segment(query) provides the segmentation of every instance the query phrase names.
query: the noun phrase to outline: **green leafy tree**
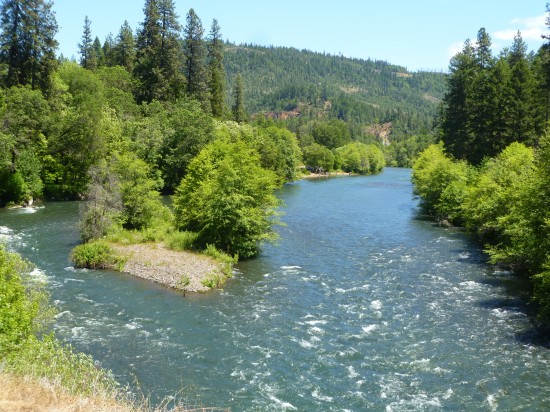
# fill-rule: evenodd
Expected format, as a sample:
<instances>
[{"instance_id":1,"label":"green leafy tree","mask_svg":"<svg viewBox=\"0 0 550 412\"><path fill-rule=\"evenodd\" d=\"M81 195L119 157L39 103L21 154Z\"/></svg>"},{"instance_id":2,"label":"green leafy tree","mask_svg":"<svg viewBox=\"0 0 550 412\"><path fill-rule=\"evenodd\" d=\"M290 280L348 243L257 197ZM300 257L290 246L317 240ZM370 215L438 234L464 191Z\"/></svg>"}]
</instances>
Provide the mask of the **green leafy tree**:
<instances>
[{"instance_id":1,"label":"green leafy tree","mask_svg":"<svg viewBox=\"0 0 550 412\"><path fill-rule=\"evenodd\" d=\"M3 149L4 159L0 164L4 181L0 204L13 203L21 203L41 196L43 187L42 174L42 160L47 151L47 141L46 134L49 128L51 112L48 103L40 90L34 90L28 87L13 87L4 91L3 104L0 108L0 133L3 137Z\"/></svg>"},{"instance_id":2,"label":"green leafy tree","mask_svg":"<svg viewBox=\"0 0 550 412\"><path fill-rule=\"evenodd\" d=\"M476 177L471 183L471 187L464 201L463 206L466 226L471 230L476 232L486 240L499 241L504 234L503 222L507 219L511 204L517 204L518 198L523 191L521 186L528 182L535 169L534 153L532 148L528 148L522 144L515 142L503 150L497 157L489 159L481 168Z\"/></svg>"},{"instance_id":3,"label":"green leafy tree","mask_svg":"<svg viewBox=\"0 0 550 412\"><path fill-rule=\"evenodd\" d=\"M334 149L345 145L351 141L351 138L348 126L343 120L332 120L328 122L316 122L313 127L311 133L315 141L316 142L330 149Z\"/></svg>"},{"instance_id":4,"label":"green leafy tree","mask_svg":"<svg viewBox=\"0 0 550 412\"><path fill-rule=\"evenodd\" d=\"M236 254L242 258L249 258L259 254L260 241L275 239L275 234L272 229L276 213L274 209L279 203L273 192L277 185L274 173L261 168L258 154L241 141L216 140L204 148L189 166L188 173L179 186L174 197L174 204L176 223L180 230L190 230L198 233L197 244L204 247L209 243L232 255Z\"/></svg>"},{"instance_id":5,"label":"green leafy tree","mask_svg":"<svg viewBox=\"0 0 550 412\"><path fill-rule=\"evenodd\" d=\"M421 198L423 209L440 220L450 220L458 223L463 219L461 206L467 193L467 189L472 173L471 167L463 161L455 161L445 154L442 144L429 146L418 158L413 165L412 179L414 186L414 193Z\"/></svg>"},{"instance_id":6,"label":"green leafy tree","mask_svg":"<svg viewBox=\"0 0 550 412\"><path fill-rule=\"evenodd\" d=\"M203 148L208 143L212 140L213 132L213 119L202 110L200 103L194 100L189 100L181 99L169 108L166 123L169 129L165 131L161 150L162 152L161 169L162 175L165 181L165 190L170 193L174 191L181 181L184 176L191 161Z\"/></svg>"},{"instance_id":7,"label":"green leafy tree","mask_svg":"<svg viewBox=\"0 0 550 412\"><path fill-rule=\"evenodd\" d=\"M221 29L216 19L214 18L208 38L207 51L208 72L209 78L208 82L210 101L210 106L213 117L220 118L225 114L225 72L223 59L224 55L224 46L221 34Z\"/></svg>"},{"instance_id":8,"label":"green leafy tree","mask_svg":"<svg viewBox=\"0 0 550 412\"><path fill-rule=\"evenodd\" d=\"M352 142L335 150L337 151L340 160L342 169L346 172L350 172L364 174L376 173L382 170L385 165L385 159L382 150L378 147L371 144L369 145L358 142Z\"/></svg>"},{"instance_id":9,"label":"green leafy tree","mask_svg":"<svg viewBox=\"0 0 550 412\"><path fill-rule=\"evenodd\" d=\"M334 168L335 160L335 156L331 150L317 143L312 144L303 148L303 156L304 164L311 169L316 172L331 172Z\"/></svg>"},{"instance_id":10,"label":"green leafy tree","mask_svg":"<svg viewBox=\"0 0 550 412\"><path fill-rule=\"evenodd\" d=\"M30 85L32 89L39 88L47 94L51 86L51 76L57 64L55 53L58 44L55 38L58 28L52 8L52 2L45 0L5 0L0 6L0 21L1 25L0 40L0 63L4 64L7 69L2 76L5 85L9 87L19 85Z\"/></svg>"}]
</instances>

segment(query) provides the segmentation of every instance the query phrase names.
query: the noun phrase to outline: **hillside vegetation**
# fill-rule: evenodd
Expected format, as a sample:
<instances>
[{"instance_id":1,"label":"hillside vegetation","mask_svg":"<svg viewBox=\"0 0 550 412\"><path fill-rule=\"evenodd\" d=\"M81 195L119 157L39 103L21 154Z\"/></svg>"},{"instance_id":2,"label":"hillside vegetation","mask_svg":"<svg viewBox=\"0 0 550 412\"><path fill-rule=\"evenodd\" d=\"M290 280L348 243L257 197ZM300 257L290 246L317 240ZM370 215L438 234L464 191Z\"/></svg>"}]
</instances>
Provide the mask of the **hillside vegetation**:
<instances>
[{"instance_id":1,"label":"hillside vegetation","mask_svg":"<svg viewBox=\"0 0 550 412\"><path fill-rule=\"evenodd\" d=\"M382 61L358 59L284 47L265 47L253 45L243 45L225 44L225 64L229 91L235 87L235 73L242 74L248 114L259 114L281 120L295 131L310 120L329 119L342 119L349 125L352 138L359 139L376 134L368 126L391 123L391 140L399 141L416 134L431 130L434 118L446 87L445 74L429 72L408 72L405 68Z\"/></svg>"}]
</instances>

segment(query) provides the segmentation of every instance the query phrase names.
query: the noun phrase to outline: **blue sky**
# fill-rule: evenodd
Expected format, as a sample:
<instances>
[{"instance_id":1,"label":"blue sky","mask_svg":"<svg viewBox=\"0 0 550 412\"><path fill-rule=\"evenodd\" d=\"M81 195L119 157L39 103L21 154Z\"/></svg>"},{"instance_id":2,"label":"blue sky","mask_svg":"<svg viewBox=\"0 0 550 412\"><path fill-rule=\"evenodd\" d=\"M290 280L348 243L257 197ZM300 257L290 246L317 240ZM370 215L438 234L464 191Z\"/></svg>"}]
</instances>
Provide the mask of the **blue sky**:
<instances>
[{"instance_id":1,"label":"blue sky","mask_svg":"<svg viewBox=\"0 0 550 412\"><path fill-rule=\"evenodd\" d=\"M515 33L520 30L531 51L536 50L543 44L540 35L547 32L545 24L545 0L349 0L279 0L266 2L255 0L175 0L176 10L183 26L188 11L192 7L201 19L207 33L213 18L217 19L222 29L223 38L233 42L292 47L359 58L382 60L407 67L410 71L425 70L446 71L451 57L460 49L467 38L474 40L479 29L483 26L492 37L494 54L511 44ZM57 38L60 44L59 51L66 57L78 57L77 46L82 36L84 17L89 16L93 34L103 42L109 31L116 35L125 19L135 31L143 19L144 0L54 0L54 8L60 29Z\"/></svg>"}]
</instances>

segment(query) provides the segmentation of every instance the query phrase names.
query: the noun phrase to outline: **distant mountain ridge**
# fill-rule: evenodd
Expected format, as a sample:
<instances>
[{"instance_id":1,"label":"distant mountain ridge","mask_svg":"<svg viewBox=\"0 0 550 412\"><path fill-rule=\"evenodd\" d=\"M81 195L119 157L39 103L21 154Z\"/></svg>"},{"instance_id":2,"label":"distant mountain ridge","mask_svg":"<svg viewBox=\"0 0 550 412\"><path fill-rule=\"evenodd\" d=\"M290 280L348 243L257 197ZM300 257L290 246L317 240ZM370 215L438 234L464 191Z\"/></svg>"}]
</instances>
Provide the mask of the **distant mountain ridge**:
<instances>
[{"instance_id":1,"label":"distant mountain ridge","mask_svg":"<svg viewBox=\"0 0 550 412\"><path fill-rule=\"evenodd\" d=\"M367 127L378 124L391 124L391 138L398 140L410 135L431 129L446 86L446 74L433 72L408 72L406 68L383 61L358 59L284 47L268 47L244 44L239 46L225 43L225 67L227 76L228 96L230 101L236 75L240 71L243 80L246 106L249 115L258 114L284 121L292 128L307 121L320 118L341 119L348 123L353 137L362 135L374 129Z\"/></svg>"}]
</instances>

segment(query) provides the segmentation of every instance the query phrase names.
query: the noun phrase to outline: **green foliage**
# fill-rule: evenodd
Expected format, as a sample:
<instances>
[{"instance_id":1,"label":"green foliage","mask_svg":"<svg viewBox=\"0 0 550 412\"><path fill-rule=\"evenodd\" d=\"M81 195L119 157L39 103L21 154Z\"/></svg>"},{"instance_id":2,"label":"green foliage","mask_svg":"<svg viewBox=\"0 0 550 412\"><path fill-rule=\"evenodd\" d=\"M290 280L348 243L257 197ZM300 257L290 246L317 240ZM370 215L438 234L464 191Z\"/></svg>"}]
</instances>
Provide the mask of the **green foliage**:
<instances>
[{"instance_id":1,"label":"green foliage","mask_svg":"<svg viewBox=\"0 0 550 412\"><path fill-rule=\"evenodd\" d=\"M495 158L488 160L480 169L465 199L463 205L465 224L470 230L475 231L482 237L497 240L503 236L505 229L505 223L508 219L507 215L511 212L510 206L518 203L526 185L532 177L535 170L533 149L527 147L519 143L513 143Z\"/></svg>"},{"instance_id":2,"label":"green foliage","mask_svg":"<svg viewBox=\"0 0 550 412\"><path fill-rule=\"evenodd\" d=\"M165 132L161 149L161 155L160 166L163 177L165 181L165 187L166 191L172 193L186 173L189 163L200 151L203 147L213 139L213 119L203 111L199 103L193 100L180 99L175 104L168 106L166 124L169 128Z\"/></svg>"},{"instance_id":3,"label":"green foliage","mask_svg":"<svg viewBox=\"0 0 550 412\"><path fill-rule=\"evenodd\" d=\"M480 29L475 47L468 40L465 44L463 50L451 59L448 90L445 96L441 121L441 138L452 155L476 165L480 164L485 157L494 157L512 142L535 143L537 138L544 130L545 120L541 114L548 103L540 99L539 94L545 83L545 75L536 74L542 68L526 55L526 47L519 33L514 40L514 45L503 53L496 60L491 53L491 40L485 29Z\"/></svg>"},{"instance_id":4,"label":"green foliage","mask_svg":"<svg viewBox=\"0 0 550 412\"><path fill-rule=\"evenodd\" d=\"M237 255L232 256L218 249L212 244L208 244L202 253L213 258L218 262L222 263L222 272L228 277L232 277L232 266L238 262L239 256Z\"/></svg>"},{"instance_id":5,"label":"green foliage","mask_svg":"<svg viewBox=\"0 0 550 412\"><path fill-rule=\"evenodd\" d=\"M414 185L414 193L421 198L423 208L429 213L434 215L440 220L450 219L455 220L461 220L461 204L462 200L466 194L467 185L470 179L472 172L471 168L464 162L457 162L453 160L445 154L442 144L429 146L418 158L415 162L413 168L412 180Z\"/></svg>"},{"instance_id":6,"label":"green foliage","mask_svg":"<svg viewBox=\"0 0 550 412\"><path fill-rule=\"evenodd\" d=\"M26 343L39 329L39 312L43 306L45 295L41 292L39 283L32 284L29 276L31 265L23 260L17 254L6 251L5 245L0 244L0 360Z\"/></svg>"},{"instance_id":7,"label":"green foliage","mask_svg":"<svg viewBox=\"0 0 550 412\"><path fill-rule=\"evenodd\" d=\"M9 169L0 170L0 207L4 207L7 205L13 205L20 204L26 201L27 197L26 195L28 191L24 180L19 172L12 173Z\"/></svg>"},{"instance_id":8,"label":"green foliage","mask_svg":"<svg viewBox=\"0 0 550 412\"><path fill-rule=\"evenodd\" d=\"M188 231L176 231L166 235L164 242L169 249L182 251L195 249L195 243L197 239L198 235L197 233Z\"/></svg>"},{"instance_id":9,"label":"green foliage","mask_svg":"<svg viewBox=\"0 0 550 412\"><path fill-rule=\"evenodd\" d=\"M111 372L97 367L92 357L82 353L76 352L69 346L64 346L51 335L47 335L40 339L32 337L16 352L10 353L3 368L5 372L37 378L45 378L58 384L70 393L88 396L92 395L99 396L114 396L118 393L119 387Z\"/></svg>"},{"instance_id":10,"label":"green foliage","mask_svg":"<svg viewBox=\"0 0 550 412\"><path fill-rule=\"evenodd\" d=\"M382 170L385 165L385 158L381 149L375 145L368 145L357 142L353 142L337 149L336 150L341 169L346 172L350 172L364 174L376 173Z\"/></svg>"},{"instance_id":11,"label":"green foliage","mask_svg":"<svg viewBox=\"0 0 550 412\"><path fill-rule=\"evenodd\" d=\"M399 167L412 168L414 162L420 153L424 151L429 146L434 143L435 143L433 135L425 133L425 134L416 135L401 141L393 142L384 148L385 156L389 165Z\"/></svg>"},{"instance_id":12,"label":"green foliage","mask_svg":"<svg viewBox=\"0 0 550 412\"><path fill-rule=\"evenodd\" d=\"M226 44L224 58L229 90L234 90L238 79L237 74L241 72L247 111L251 113L262 113L281 122L295 132L306 122L322 119L340 119L346 122L354 140L362 136L364 125L392 122L392 141L433 128L433 116L437 113L439 102L445 92L445 75L441 73L422 72L412 73L403 68L383 61L365 60L283 47L266 47L247 44L242 45ZM300 116L285 116L292 111Z\"/></svg>"},{"instance_id":13,"label":"green foliage","mask_svg":"<svg viewBox=\"0 0 550 412\"><path fill-rule=\"evenodd\" d=\"M8 87L20 85L28 85L33 89L40 89L48 94L51 84L51 75L57 64L55 53L58 44L54 37L58 28L53 10L51 1L43 0L26 1L16 0L2 1L0 8L1 25L0 42L0 63L3 67L2 74L2 83Z\"/></svg>"},{"instance_id":14,"label":"green foliage","mask_svg":"<svg viewBox=\"0 0 550 412\"><path fill-rule=\"evenodd\" d=\"M213 289L219 288L224 282L225 278L222 274L215 272L210 272L206 277L201 280L202 285L208 288Z\"/></svg>"},{"instance_id":15,"label":"green foliage","mask_svg":"<svg viewBox=\"0 0 550 412\"><path fill-rule=\"evenodd\" d=\"M512 143L497 156L487 160L475 170L461 161L455 161L444 154L442 144L431 146L423 152L415 163L413 170L413 179L416 194L421 196L423 204L428 211L440 218L447 218L458 224L465 224L470 231L479 235L483 240L492 263L505 264L521 274L530 276L533 283L533 298L540 308L540 318L546 322L550 319L550 277L549 273L550 251L550 190L548 186L550 179L550 146L546 137L541 140L540 148L534 150L520 143Z\"/></svg>"},{"instance_id":16,"label":"green foliage","mask_svg":"<svg viewBox=\"0 0 550 412\"><path fill-rule=\"evenodd\" d=\"M75 266L79 268L99 269L118 268L125 263L121 259L107 243L100 241L95 241L76 246L71 253L71 259L75 264Z\"/></svg>"},{"instance_id":17,"label":"green foliage","mask_svg":"<svg viewBox=\"0 0 550 412\"><path fill-rule=\"evenodd\" d=\"M332 120L328 122L316 122L313 126L311 133L315 142L330 149L334 149L345 145L351 141L350 133L347 124L340 120Z\"/></svg>"},{"instance_id":18,"label":"green foliage","mask_svg":"<svg viewBox=\"0 0 550 412\"><path fill-rule=\"evenodd\" d=\"M334 169L335 161L335 156L333 152L327 148L317 143L312 144L303 148L303 160L305 165L312 170L316 172L329 172Z\"/></svg>"},{"instance_id":19,"label":"green foliage","mask_svg":"<svg viewBox=\"0 0 550 412\"><path fill-rule=\"evenodd\" d=\"M187 174L178 188L174 197L174 204L176 224L180 230L190 230L198 233L197 244L202 247L211 244L230 254L236 254L245 259L259 254L259 242L275 238L275 234L272 230L275 214L274 208L279 204L273 193L277 179L273 172L263 169L260 165L260 159L256 152L240 140L232 141L219 139L207 145L191 163Z\"/></svg>"}]
</instances>

